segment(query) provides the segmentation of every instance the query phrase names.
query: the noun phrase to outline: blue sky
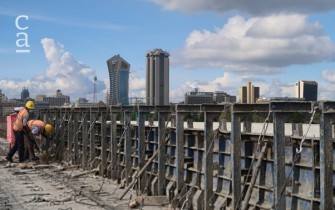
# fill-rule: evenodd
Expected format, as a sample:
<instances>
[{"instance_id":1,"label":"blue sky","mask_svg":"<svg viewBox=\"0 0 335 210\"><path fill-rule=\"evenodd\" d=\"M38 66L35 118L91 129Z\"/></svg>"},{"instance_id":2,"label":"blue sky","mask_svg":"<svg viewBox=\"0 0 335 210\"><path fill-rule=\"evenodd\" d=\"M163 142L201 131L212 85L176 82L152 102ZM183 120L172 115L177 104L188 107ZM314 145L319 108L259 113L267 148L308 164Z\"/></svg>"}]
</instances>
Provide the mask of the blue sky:
<instances>
[{"instance_id":1,"label":"blue sky","mask_svg":"<svg viewBox=\"0 0 335 210\"><path fill-rule=\"evenodd\" d=\"M239 87L250 81L260 88L261 95L266 97L285 96L294 96L294 85L297 80L316 80L319 84L319 99L335 100L335 26L335 0L308 1L304 0L291 1L287 0L277 1L257 0L253 1L207 0L100 0L96 1L80 0L63 0L53 1L31 0L0 0L0 88L4 94L10 98L19 98L22 86L28 87L32 98L39 94L51 96L58 89L62 90L63 94L71 96L73 102L80 97L92 98L94 75L98 77L98 100L104 100L105 91L109 84L106 60L118 53L131 64L130 97L145 97L145 53L155 48L160 48L170 53L170 101L177 102L183 100L183 94L197 87L202 91L224 91L237 96ZM29 47L18 47L16 43L22 36L16 37L19 32L27 33ZM18 23L27 30L19 30L14 23L19 15L27 16L28 20L21 18ZM16 49L30 49L30 53L16 53Z\"/></svg>"}]
</instances>

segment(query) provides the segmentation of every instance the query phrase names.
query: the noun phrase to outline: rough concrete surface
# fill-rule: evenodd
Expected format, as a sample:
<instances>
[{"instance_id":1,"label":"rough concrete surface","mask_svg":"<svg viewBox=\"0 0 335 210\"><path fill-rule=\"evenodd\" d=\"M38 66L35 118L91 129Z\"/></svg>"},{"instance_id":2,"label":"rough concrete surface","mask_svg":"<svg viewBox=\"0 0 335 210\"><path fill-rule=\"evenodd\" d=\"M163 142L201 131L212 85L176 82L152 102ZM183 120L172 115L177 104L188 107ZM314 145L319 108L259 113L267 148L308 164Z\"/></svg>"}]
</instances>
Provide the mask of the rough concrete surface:
<instances>
[{"instance_id":1,"label":"rough concrete surface","mask_svg":"<svg viewBox=\"0 0 335 210\"><path fill-rule=\"evenodd\" d=\"M83 210L87 209L91 210L108 209L129 209L129 203L134 201L137 196L135 191L130 190L122 200L118 198L124 193L124 189L120 189L119 185L106 178L101 177L94 174L90 173L77 177L72 177L84 172L82 170L70 165L63 165L52 163L45 165L38 162L16 163L18 158L14 156L14 163L9 163L5 158L8 151L9 145L5 139L0 139L0 210L22 210ZM145 206L138 204L135 209L169 209L169 206Z\"/></svg>"}]
</instances>

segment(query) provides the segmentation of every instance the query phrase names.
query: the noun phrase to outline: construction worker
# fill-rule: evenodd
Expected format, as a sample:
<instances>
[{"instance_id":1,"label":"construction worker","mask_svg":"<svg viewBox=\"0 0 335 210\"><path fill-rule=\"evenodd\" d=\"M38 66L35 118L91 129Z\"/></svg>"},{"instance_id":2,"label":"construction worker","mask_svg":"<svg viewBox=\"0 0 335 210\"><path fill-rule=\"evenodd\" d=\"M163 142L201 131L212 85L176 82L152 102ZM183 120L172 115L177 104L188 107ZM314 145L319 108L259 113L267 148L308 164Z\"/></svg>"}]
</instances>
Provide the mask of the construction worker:
<instances>
[{"instance_id":1,"label":"construction worker","mask_svg":"<svg viewBox=\"0 0 335 210\"><path fill-rule=\"evenodd\" d=\"M27 124L28 127L31 132L29 135L25 136L24 140L26 156L31 162L31 160L34 161L39 159L39 158L35 156L34 149L34 147L35 143L38 147L38 145L35 139L35 136L41 135L46 138L53 130L53 126L44 122L40 120L29 120Z\"/></svg>"},{"instance_id":2,"label":"construction worker","mask_svg":"<svg viewBox=\"0 0 335 210\"><path fill-rule=\"evenodd\" d=\"M30 100L26 102L25 107L21 108L13 124L13 129L15 138L15 142L13 146L10 150L6 157L7 161L13 162L12 158L17 150L18 150L19 156L19 162L24 162L24 135L28 133L29 132L29 128L27 127L27 123L29 119L30 115L32 115L34 110L35 106L34 102Z\"/></svg>"}]
</instances>

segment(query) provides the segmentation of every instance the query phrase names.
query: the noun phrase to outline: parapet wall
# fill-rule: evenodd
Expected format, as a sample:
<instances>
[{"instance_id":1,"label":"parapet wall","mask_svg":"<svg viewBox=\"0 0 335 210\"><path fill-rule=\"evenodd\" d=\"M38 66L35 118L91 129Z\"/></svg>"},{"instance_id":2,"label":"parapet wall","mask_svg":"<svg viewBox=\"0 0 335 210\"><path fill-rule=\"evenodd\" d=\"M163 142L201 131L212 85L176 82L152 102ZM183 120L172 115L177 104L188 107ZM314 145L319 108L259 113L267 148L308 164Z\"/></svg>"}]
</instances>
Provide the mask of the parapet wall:
<instances>
[{"instance_id":1,"label":"parapet wall","mask_svg":"<svg viewBox=\"0 0 335 210\"><path fill-rule=\"evenodd\" d=\"M85 170L99 169L99 175L115 180L128 190L134 190L147 196L160 195L168 197L171 207L186 209L325 209L334 206L334 185L335 175L333 130L332 126L335 118L335 102L320 102L315 104L310 102L274 102L267 104L182 105L164 106L114 106L99 108L53 108L41 111L41 119L53 124L55 128L55 135L51 143L47 141L43 148L49 148L56 160L78 164ZM312 119L315 113L320 114L320 124L287 124L286 121L289 116L297 112L310 114ZM247 115L265 113L268 117L264 123L243 122ZM205 120L200 123L185 120L191 115L203 114ZM226 122L227 115L231 118L231 122Z\"/></svg>"}]
</instances>

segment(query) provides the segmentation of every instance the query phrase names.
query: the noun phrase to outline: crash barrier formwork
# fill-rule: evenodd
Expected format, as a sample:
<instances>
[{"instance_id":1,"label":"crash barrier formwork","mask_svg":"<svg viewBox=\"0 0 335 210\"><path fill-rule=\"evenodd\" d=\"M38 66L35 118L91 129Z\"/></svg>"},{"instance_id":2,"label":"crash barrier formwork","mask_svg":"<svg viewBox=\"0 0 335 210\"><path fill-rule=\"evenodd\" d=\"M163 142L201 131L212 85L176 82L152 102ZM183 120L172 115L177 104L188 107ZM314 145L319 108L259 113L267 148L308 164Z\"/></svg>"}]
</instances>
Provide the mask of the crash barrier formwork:
<instances>
[{"instance_id":1,"label":"crash barrier formwork","mask_svg":"<svg viewBox=\"0 0 335 210\"><path fill-rule=\"evenodd\" d=\"M167 196L171 208L192 209L312 209L334 209L334 183L335 177L333 127L335 116L335 102L323 101L315 103L298 101L300 102L273 102L266 104L180 105L164 106L119 106L80 108L49 108L41 111L42 120L52 123L55 129L53 138L45 142L44 149L48 148L56 160L70 161L86 170L96 170L100 175L117 181L129 191L148 196ZM285 122L293 113L308 113L311 119L306 125L294 124L289 128ZM252 131L254 124L245 121L250 114L267 116L257 132ZM320 118L320 125L311 125L316 113ZM190 119L202 116L203 120L200 126ZM308 134L312 126L317 128L313 135ZM232 122L226 122L229 117Z\"/></svg>"}]
</instances>

